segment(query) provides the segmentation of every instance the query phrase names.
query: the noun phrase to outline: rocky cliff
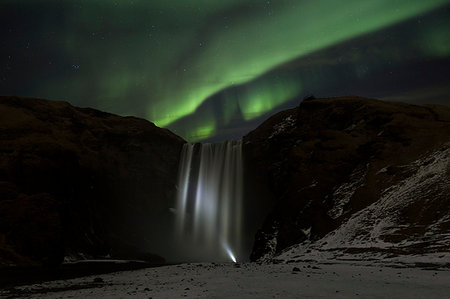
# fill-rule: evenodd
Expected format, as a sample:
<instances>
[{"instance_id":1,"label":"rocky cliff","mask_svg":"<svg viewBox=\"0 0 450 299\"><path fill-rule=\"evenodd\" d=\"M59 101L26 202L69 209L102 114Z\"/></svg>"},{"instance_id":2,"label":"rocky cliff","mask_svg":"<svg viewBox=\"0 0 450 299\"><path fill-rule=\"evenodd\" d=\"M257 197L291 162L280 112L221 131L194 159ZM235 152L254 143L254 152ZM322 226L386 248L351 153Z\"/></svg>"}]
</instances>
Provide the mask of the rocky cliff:
<instances>
[{"instance_id":1,"label":"rocky cliff","mask_svg":"<svg viewBox=\"0 0 450 299\"><path fill-rule=\"evenodd\" d=\"M431 105L420 106L351 97L328 99L307 99L299 107L276 114L246 136L243 141L247 175L246 206L249 218L255 218L244 229L251 233L264 214L269 213L256 236L251 258L257 261L285 255L288 260L315 251L339 252L440 253L450 250L450 107ZM168 131L157 127L147 121L132 117L121 117L91 109L72 107L69 103L13 97L0 97L0 265L30 265L57 264L64 258L104 257L142 259L160 261L153 253L164 254L173 249L167 236L172 231L170 210L173 206L180 150L185 141Z\"/></svg>"},{"instance_id":2,"label":"rocky cliff","mask_svg":"<svg viewBox=\"0 0 450 299\"><path fill-rule=\"evenodd\" d=\"M158 259L148 252L162 253L164 235L169 228L169 207L174 196L179 156L184 141L167 130L159 128L145 120L132 117L121 117L91 109L77 108L63 102L3 96L0 100L0 264L34 265L60 263L64 256L73 258L106 256L119 258Z\"/></svg>"},{"instance_id":3,"label":"rocky cliff","mask_svg":"<svg viewBox=\"0 0 450 299\"><path fill-rule=\"evenodd\" d=\"M354 252L387 252L400 254L450 251L450 130L450 107L434 105L419 106L352 97L326 99L309 99L302 102L299 107L276 114L244 138L244 150L247 166L260 175L259 179L268 185L274 206L256 236L251 259L256 260L270 259L284 251L292 250L290 258L299 252L311 252L311 247L320 250Z\"/></svg>"}]
</instances>

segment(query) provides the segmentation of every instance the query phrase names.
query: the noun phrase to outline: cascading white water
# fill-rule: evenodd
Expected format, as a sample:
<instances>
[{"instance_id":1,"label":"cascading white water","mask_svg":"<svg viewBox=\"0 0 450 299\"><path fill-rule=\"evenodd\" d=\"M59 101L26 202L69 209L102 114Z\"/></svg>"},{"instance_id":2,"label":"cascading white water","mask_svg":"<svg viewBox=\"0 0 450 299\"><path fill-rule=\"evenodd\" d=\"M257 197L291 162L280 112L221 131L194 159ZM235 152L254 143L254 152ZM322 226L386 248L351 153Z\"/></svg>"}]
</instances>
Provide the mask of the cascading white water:
<instances>
[{"instance_id":1,"label":"cascading white water","mask_svg":"<svg viewBox=\"0 0 450 299\"><path fill-rule=\"evenodd\" d=\"M176 221L177 237L182 250L186 250L194 259L209 260L218 260L230 259L236 262L236 254L241 251L243 169L242 162L242 140L219 143L194 144L188 143L184 145L181 156L179 171L176 213Z\"/></svg>"}]
</instances>

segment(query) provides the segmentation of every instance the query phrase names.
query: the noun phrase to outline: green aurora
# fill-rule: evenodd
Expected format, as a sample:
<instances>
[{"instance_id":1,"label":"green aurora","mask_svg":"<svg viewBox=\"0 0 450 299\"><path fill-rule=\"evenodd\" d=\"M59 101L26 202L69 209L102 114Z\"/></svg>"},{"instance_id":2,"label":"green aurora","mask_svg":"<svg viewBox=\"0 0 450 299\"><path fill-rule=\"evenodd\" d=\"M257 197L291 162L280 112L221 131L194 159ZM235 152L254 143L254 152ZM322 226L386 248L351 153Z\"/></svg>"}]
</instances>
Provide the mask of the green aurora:
<instances>
[{"instance_id":1,"label":"green aurora","mask_svg":"<svg viewBox=\"0 0 450 299\"><path fill-rule=\"evenodd\" d=\"M178 134L190 141L204 140L217 134L218 121L223 126L233 121L236 113L240 113L244 121L252 121L306 91L302 77L291 73L271 76L266 74L279 66L358 37L381 30L448 5L450 0L348 0L344 1L322 0L309 1L305 0L237 0L215 1L208 0L152 1L143 0L127 1L74 1L29 1L7 0L0 3L0 9L23 17L24 24L17 23L13 29L16 47L36 49L38 54L26 54L32 60L33 55L46 58L36 62L35 69L50 69L39 81L33 77L25 84L26 95L66 100L76 105L89 106L123 115L134 115L143 117L162 127L168 127L185 118L190 120ZM428 26L423 36L423 55L439 57L450 56L449 30L450 22L436 25ZM223 93L227 104L220 108L220 121L216 111L203 110L201 117L190 117L211 97L230 88L239 88L239 93ZM365 70L364 65L358 65L356 72L363 77ZM18 92L0 85L2 93ZM8 45L1 55L8 56ZM32 17L34 10L38 16Z\"/></svg>"}]
</instances>

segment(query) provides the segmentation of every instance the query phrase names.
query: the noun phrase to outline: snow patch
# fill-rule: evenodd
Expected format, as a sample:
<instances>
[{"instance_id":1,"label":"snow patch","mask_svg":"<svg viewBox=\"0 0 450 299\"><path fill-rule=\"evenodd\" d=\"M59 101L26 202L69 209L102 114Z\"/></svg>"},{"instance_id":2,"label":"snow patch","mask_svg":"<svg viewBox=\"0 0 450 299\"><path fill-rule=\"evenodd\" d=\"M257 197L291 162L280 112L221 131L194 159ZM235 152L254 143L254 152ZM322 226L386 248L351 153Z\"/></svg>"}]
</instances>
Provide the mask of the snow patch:
<instances>
[{"instance_id":1,"label":"snow patch","mask_svg":"<svg viewBox=\"0 0 450 299\"><path fill-rule=\"evenodd\" d=\"M274 126L272 134L267 138L270 139L282 133L286 132L290 132L295 126L295 122L296 122L292 115L290 115L281 122Z\"/></svg>"},{"instance_id":2,"label":"snow patch","mask_svg":"<svg viewBox=\"0 0 450 299\"><path fill-rule=\"evenodd\" d=\"M313 227L308 227L310 228L304 229L301 230L308 240L309 238L310 240L311 234L311 228Z\"/></svg>"},{"instance_id":3,"label":"snow patch","mask_svg":"<svg viewBox=\"0 0 450 299\"><path fill-rule=\"evenodd\" d=\"M13 298L178 298L182 297L193 298L392 298L448 298L450 271L443 269L432 271L417 268L408 268L400 264L391 266L348 260L339 263L315 263L310 261L275 264L244 263L237 266L233 263L217 264L198 263L194 264L184 264L90 276L67 280L54 281L0 290L0 297Z\"/></svg>"},{"instance_id":4,"label":"snow patch","mask_svg":"<svg viewBox=\"0 0 450 299\"><path fill-rule=\"evenodd\" d=\"M337 229L316 242L304 242L289 248L276 257L277 260L306 260L325 261L348 260L367 260L371 263L386 262L396 264L409 264L436 263L447 267L450 259L450 253L445 249L450 247L450 231L446 230L450 222L450 215L448 210L438 211L443 214L436 217L437 221L427 226L421 225L402 224L399 218L399 212L415 203L417 199L426 200L433 200L433 198L446 198L450 189L450 183L446 174L450 168L450 148L447 144L443 149L434 152L408 165L403 165L411 175L395 185L383 191L379 199L368 207L356 213ZM340 214L338 207L353 195L354 187L350 184L344 184L346 188L342 187L334 193L341 199L334 207L334 216ZM409 248L422 248L425 245L428 252L421 254L414 254ZM417 229L425 232L414 234L401 234L406 229ZM393 242L386 236L401 236Z\"/></svg>"},{"instance_id":5,"label":"snow patch","mask_svg":"<svg viewBox=\"0 0 450 299\"><path fill-rule=\"evenodd\" d=\"M358 126L364 123L364 120L360 120L358 123L354 123L349 126L348 127L343 130L347 132L354 130L357 126Z\"/></svg>"},{"instance_id":6,"label":"snow patch","mask_svg":"<svg viewBox=\"0 0 450 299\"><path fill-rule=\"evenodd\" d=\"M389 166L387 166L379 170L376 174L378 175L379 174L386 173Z\"/></svg>"},{"instance_id":7,"label":"snow patch","mask_svg":"<svg viewBox=\"0 0 450 299\"><path fill-rule=\"evenodd\" d=\"M343 213L345 205L348 204L358 188L362 187L366 177L368 168L369 168L369 164L365 165L366 166L356 168L351 174L347 183L342 184L339 188L334 191L333 195L333 199L334 205L332 209L328 211L328 215L333 219L339 218Z\"/></svg>"},{"instance_id":8,"label":"snow patch","mask_svg":"<svg viewBox=\"0 0 450 299\"><path fill-rule=\"evenodd\" d=\"M278 231L274 231L276 232L272 234L271 238L267 240L266 245L267 252L261 257L258 260L262 262L265 261L271 260L275 254L276 253L277 243Z\"/></svg>"},{"instance_id":9,"label":"snow patch","mask_svg":"<svg viewBox=\"0 0 450 299\"><path fill-rule=\"evenodd\" d=\"M410 205L416 199L418 193L423 197L427 197L430 193L434 184L450 184L443 179L447 168L450 163L450 147L445 150L436 152L425 158L416 161L409 166L416 170L414 174L396 185L392 186L384 191L381 198L377 201L354 215L338 229L322 239L324 248L329 249L339 247L373 247L384 248L396 245L384 242L381 237L384 235L391 235L398 231L398 211ZM415 244L417 240L411 240L411 242L401 243L402 246ZM446 188L438 188L441 190L446 190Z\"/></svg>"}]
</instances>

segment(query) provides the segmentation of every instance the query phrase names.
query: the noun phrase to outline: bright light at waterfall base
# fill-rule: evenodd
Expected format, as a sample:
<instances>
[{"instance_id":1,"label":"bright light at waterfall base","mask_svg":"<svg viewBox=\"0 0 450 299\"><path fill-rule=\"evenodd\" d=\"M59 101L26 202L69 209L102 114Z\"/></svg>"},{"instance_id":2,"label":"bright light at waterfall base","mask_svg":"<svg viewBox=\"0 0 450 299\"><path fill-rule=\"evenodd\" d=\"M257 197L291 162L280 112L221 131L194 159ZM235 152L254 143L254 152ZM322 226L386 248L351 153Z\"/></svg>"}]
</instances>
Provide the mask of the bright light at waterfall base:
<instances>
[{"instance_id":1,"label":"bright light at waterfall base","mask_svg":"<svg viewBox=\"0 0 450 299\"><path fill-rule=\"evenodd\" d=\"M237 263L237 261L232 252L230 251L232 250L228 250L227 252L229 256L234 263Z\"/></svg>"},{"instance_id":2,"label":"bright light at waterfall base","mask_svg":"<svg viewBox=\"0 0 450 299\"><path fill-rule=\"evenodd\" d=\"M237 263L237 261L233 253L227 244L224 244L223 246L225 250L230 258L234 263Z\"/></svg>"}]
</instances>

